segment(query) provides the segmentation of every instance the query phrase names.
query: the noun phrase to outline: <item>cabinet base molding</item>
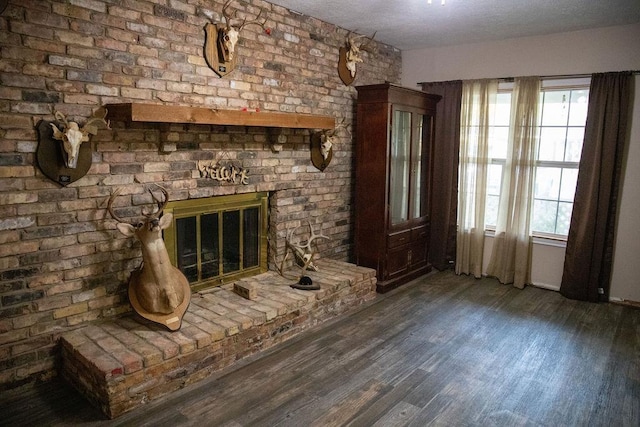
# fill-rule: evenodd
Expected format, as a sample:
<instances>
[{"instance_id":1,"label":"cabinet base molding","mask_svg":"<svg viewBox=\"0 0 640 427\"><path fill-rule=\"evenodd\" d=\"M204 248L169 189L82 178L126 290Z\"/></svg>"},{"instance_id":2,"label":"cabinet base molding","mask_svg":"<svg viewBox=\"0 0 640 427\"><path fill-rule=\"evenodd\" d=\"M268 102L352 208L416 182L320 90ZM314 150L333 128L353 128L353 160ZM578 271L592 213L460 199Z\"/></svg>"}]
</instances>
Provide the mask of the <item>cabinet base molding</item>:
<instances>
[{"instance_id":1,"label":"cabinet base molding","mask_svg":"<svg viewBox=\"0 0 640 427\"><path fill-rule=\"evenodd\" d=\"M400 277L388 280L382 282L378 281L376 285L376 292L379 293L384 294L405 284L412 280L429 273L432 271L432 266L428 265L423 268L413 271L409 274L404 275Z\"/></svg>"}]
</instances>

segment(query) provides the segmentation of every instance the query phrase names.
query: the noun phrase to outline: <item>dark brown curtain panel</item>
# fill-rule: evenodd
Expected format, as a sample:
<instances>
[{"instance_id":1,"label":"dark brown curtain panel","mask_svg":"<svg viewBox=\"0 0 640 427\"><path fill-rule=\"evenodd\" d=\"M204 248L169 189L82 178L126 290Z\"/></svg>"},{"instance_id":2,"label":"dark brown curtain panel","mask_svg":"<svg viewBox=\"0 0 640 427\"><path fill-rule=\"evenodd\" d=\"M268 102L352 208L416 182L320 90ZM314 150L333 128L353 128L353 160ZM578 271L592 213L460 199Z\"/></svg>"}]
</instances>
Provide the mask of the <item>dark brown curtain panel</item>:
<instances>
[{"instance_id":1,"label":"dark brown curtain panel","mask_svg":"<svg viewBox=\"0 0 640 427\"><path fill-rule=\"evenodd\" d=\"M630 101L632 93L632 73L627 72L619 73L599 73L592 76L584 141L572 216L567 243L566 254L560 292L568 298L595 302L608 299L611 274L614 237L623 154L626 142Z\"/></svg>"},{"instance_id":2,"label":"dark brown curtain panel","mask_svg":"<svg viewBox=\"0 0 640 427\"><path fill-rule=\"evenodd\" d=\"M443 96L437 107L435 130L435 141L433 151L433 175L431 201L431 224L429 254L429 260L436 269L443 270L452 267L456 256L457 193L458 187L458 169L460 138L460 119L462 88L462 80L432 83L422 83L422 91Z\"/></svg>"}]
</instances>

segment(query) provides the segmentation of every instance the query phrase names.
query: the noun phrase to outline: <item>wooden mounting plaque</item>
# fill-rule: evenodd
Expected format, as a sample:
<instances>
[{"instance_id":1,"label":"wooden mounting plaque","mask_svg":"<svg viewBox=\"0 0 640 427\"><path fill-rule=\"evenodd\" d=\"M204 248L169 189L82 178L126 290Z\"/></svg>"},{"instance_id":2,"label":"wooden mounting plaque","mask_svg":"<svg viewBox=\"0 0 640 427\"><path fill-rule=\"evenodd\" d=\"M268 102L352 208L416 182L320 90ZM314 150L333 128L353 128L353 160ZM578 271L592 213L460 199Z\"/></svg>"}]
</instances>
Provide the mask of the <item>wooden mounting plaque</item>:
<instances>
[{"instance_id":1,"label":"wooden mounting plaque","mask_svg":"<svg viewBox=\"0 0 640 427\"><path fill-rule=\"evenodd\" d=\"M348 86L352 84L355 79L357 75L357 70L355 75L351 77L351 74L347 67L347 59L346 61L347 48L343 46L344 47L340 47L339 52L338 73L340 78L344 84Z\"/></svg>"},{"instance_id":2,"label":"wooden mounting plaque","mask_svg":"<svg viewBox=\"0 0 640 427\"><path fill-rule=\"evenodd\" d=\"M331 148L326 159L323 156L321 150L321 133L314 133L311 137L311 148L310 148L312 164L318 169L322 172L328 166L332 159L333 153L333 149Z\"/></svg>"},{"instance_id":3,"label":"wooden mounting plaque","mask_svg":"<svg viewBox=\"0 0 640 427\"><path fill-rule=\"evenodd\" d=\"M53 138L53 132L50 125L52 122L44 121L40 121L37 126L39 141L36 156L37 163L44 175L62 186L66 186L78 180L86 175L92 164L92 150L90 142L84 142L79 146L78 160L76 168L67 168L65 161L66 154L62 147L63 142ZM55 124L59 127L63 126L56 122Z\"/></svg>"},{"instance_id":4,"label":"wooden mounting plaque","mask_svg":"<svg viewBox=\"0 0 640 427\"><path fill-rule=\"evenodd\" d=\"M219 77L223 77L235 69L237 58L237 52L231 61L225 61L220 59L221 57L218 35L223 26L219 26L212 23L205 24L205 37L204 56L206 61L209 66Z\"/></svg>"}]
</instances>

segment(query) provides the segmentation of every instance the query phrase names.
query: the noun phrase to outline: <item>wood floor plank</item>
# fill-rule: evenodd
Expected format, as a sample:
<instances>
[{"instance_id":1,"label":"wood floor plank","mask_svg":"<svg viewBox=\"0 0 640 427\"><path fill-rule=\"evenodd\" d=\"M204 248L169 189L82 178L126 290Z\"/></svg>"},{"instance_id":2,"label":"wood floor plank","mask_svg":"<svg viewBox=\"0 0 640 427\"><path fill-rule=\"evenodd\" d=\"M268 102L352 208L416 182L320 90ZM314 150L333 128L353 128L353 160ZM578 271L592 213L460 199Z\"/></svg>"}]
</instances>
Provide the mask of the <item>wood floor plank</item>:
<instances>
[{"instance_id":1,"label":"wood floor plank","mask_svg":"<svg viewBox=\"0 0 640 427\"><path fill-rule=\"evenodd\" d=\"M398 426L450 425L481 426L546 426L551 425L640 426L640 310L613 304L594 304L569 300L554 292L531 287L519 290L490 279L476 279L444 272L424 277L383 295L357 312L303 334L209 378L110 422L68 386L58 379L29 390L11 391L0 395L2 425L65 425L110 426L128 425L191 426L299 426L303 425Z\"/></svg>"}]
</instances>

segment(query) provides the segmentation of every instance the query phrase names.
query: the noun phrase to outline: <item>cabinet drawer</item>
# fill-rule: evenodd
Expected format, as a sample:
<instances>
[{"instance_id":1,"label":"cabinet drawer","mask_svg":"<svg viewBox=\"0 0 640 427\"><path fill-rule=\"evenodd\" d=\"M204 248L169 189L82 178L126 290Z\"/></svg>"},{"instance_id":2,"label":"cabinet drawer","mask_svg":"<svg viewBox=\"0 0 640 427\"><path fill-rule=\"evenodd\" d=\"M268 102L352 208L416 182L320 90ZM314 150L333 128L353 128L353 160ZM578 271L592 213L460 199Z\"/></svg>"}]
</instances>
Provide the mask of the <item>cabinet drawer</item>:
<instances>
[{"instance_id":1,"label":"cabinet drawer","mask_svg":"<svg viewBox=\"0 0 640 427\"><path fill-rule=\"evenodd\" d=\"M429 231L428 227L426 225L422 226L416 227L411 230L411 240L414 241L427 239L429 236Z\"/></svg>"},{"instance_id":2,"label":"cabinet drawer","mask_svg":"<svg viewBox=\"0 0 640 427\"><path fill-rule=\"evenodd\" d=\"M387 253L386 260L386 266L384 274L382 279L387 280L402 275L406 273L409 266L409 262L408 249L403 248L398 250L391 250Z\"/></svg>"},{"instance_id":3,"label":"cabinet drawer","mask_svg":"<svg viewBox=\"0 0 640 427\"><path fill-rule=\"evenodd\" d=\"M411 240L411 230L402 231L388 235L388 247L393 248L409 243Z\"/></svg>"}]
</instances>

